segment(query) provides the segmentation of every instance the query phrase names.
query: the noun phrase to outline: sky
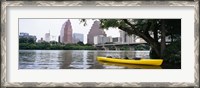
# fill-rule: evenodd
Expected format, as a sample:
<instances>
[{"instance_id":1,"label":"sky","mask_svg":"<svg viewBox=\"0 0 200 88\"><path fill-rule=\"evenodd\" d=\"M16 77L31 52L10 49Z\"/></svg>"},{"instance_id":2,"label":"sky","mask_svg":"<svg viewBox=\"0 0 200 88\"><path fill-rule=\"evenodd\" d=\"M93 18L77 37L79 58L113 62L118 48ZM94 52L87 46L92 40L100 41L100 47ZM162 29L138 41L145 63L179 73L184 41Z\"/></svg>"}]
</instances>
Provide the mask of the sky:
<instances>
[{"instance_id":1,"label":"sky","mask_svg":"<svg viewBox=\"0 0 200 88\"><path fill-rule=\"evenodd\" d=\"M25 32L30 34L28 35L35 35L37 37L37 41L38 40L42 38L44 39L45 33L49 33L49 30L51 35L56 37L56 41L58 41L58 36L60 35L60 31L62 26L68 19L19 19L19 33L21 32ZM86 45L87 41L87 35L94 21L94 20L89 19L87 20L87 24L85 27L83 23L80 23L80 19L70 19L73 31L73 33L79 33L84 34L84 42ZM118 37L119 37L119 29L113 28L109 28L109 30L105 30L105 31L107 35L107 36Z\"/></svg>"}]
</instances>

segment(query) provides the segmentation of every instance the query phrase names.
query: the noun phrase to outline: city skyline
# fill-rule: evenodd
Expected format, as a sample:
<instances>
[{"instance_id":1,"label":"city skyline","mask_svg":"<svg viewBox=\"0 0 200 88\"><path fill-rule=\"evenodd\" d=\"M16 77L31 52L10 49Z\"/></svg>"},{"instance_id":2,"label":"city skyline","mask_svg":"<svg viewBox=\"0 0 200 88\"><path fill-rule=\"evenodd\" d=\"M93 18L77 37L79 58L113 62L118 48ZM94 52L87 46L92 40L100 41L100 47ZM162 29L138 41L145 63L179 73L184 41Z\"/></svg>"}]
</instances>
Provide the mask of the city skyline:
<instances>
[{"instance_id":1,"label":"city skyline","mask_svg":"<svg viewBox=\"0 0 200 88\"><path fill-rule=\"evenodd\" d=\"M35 35L37 37L37 41L42 38L44 39L45 38L45 34L50 32L51 36L55 36L57 39L56 41L58 41L58 37L60 35L60 31L62 27L62 25L69 19L19 19L19 33L21 32L25 32L30 34L31 35ZM70 19L73 31L73 33L80 33L84 35L84 38L83 41L86 45L87 41L87 35L89 32L95 20L88 19L87 21L87 25L85 26L84 27L84 23L80 23L80 19ZM104 30L107 35L108 36L115 37L119 37L119 30L115 28L111 28L108 30Z\"/></svg>"}]
</instances>

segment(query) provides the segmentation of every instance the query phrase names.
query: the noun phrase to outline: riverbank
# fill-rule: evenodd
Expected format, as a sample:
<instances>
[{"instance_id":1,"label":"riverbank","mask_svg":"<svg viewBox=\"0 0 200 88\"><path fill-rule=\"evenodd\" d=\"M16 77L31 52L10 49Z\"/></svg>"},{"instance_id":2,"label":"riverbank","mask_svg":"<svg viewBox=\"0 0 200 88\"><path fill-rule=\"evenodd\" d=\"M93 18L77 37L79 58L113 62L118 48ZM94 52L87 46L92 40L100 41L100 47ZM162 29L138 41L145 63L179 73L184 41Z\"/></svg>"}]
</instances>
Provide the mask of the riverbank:
<instances>
[{"instance_id":1,"label":"riverbank","mask_svg":"<svg viewBox=\"0 0 200 88\"><path fill-rule=\"evenodd\" d=\"M41 43L19 43L19 49L22 50L96 50L96 48L94 46L86 44L62 44L58 43L54 44L45 42Z\"/></svg>"},{"instance_id":2,"label":"riverbank","mask_svg":"<svg viewBox=\"0 0 200 88\"><path fill-rule=\"evenodd\" d=\"M103 50L103 48L98 48L93 45L89 44L82 44L84 43L78 44L67 44L55 43L51 43L43 42L41 43L19 43L19 49L22 50ZM149 50L149 47L147 46L141 45L137 45L139 46L135 46L135 50ZM125 46L123 47L121 47L120 50L129 50L129 47ZM116 49L111 47L109 50L114 50Z\"/></svg>"}]
</instances>

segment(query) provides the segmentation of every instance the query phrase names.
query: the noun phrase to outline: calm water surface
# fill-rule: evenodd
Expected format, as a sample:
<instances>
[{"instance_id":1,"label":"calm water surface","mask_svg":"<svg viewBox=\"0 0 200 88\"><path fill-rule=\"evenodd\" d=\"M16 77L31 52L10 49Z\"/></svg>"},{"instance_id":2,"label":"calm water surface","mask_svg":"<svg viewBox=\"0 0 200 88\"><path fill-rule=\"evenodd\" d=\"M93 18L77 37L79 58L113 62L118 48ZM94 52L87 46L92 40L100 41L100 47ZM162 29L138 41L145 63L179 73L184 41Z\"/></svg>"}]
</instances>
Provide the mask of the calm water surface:
<instances>
[{"instance_id":1,"label":"calm water surface","mask_svg":"<svg viewBox=\"0 0 200 88\"><path fill-rule=\"evenodd\" d=\"M145 58L149 58L149 51L119 51L111 50L107 51L101 50L77 50L19 50L19 69L158 69L162 67L156 66L151 66L135 65L119 64L115 63L101 62L97 61L96 58L98 56L106 56L119 57L123 57L127 56L130 58L138 57Z\"/></svg>"}]
</instances>

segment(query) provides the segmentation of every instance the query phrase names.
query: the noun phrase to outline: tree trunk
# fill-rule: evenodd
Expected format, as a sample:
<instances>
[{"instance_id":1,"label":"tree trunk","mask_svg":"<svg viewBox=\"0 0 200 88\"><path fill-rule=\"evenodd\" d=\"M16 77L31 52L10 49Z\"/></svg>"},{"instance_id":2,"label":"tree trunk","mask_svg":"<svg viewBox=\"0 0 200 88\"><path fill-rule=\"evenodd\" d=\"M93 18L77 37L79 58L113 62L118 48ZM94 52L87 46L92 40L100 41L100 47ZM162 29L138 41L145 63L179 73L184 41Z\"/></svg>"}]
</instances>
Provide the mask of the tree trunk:
<instances>
[{"instance_id":1,"label":"tree trunk","mask_svg":"<svg viewBox=\"0 0 200 88\"><path fill-rule=\"evenodd\" d=\"M163 19L161 22L161 49L160 53L161 51L160 55L161 53L161 58L163 58L164 53L166 46L166 39L165 41L166 34L165 25L165 21Z\"/></svg>"},{"instance_id":2,"label":"tree trunk","mask_svg":"<svg viewBox=\"0 0 200 88\"><path fill-rule=\"evenodd\" d=\"M158 30L156 29L155 28L153 33L154 35L154 40L157 41L158 41Z\"/></svg>"},{"instance_id":3,"label":"tree trunk","mask_svg":"<svg viewBox=\"0 0 200 88\"><path fill-rule=\"evenodd\" d=\"M173 38L174 40L173 34L171 34L171 43L173 43Z\"/></svg>"},{"instance_id":4,"label":"tree trunk","mask_svg":"<svg viewBox=\"0 0 200 88\"><path fill-rule=\"evenodd\" d=\"M144 39L152 48L155 52L157 57L155 58L161 58L160 49L160 44L156 41L149 35L141 34L143 33L138 33L138 36Z\"/></svg>"}]
</instances>

